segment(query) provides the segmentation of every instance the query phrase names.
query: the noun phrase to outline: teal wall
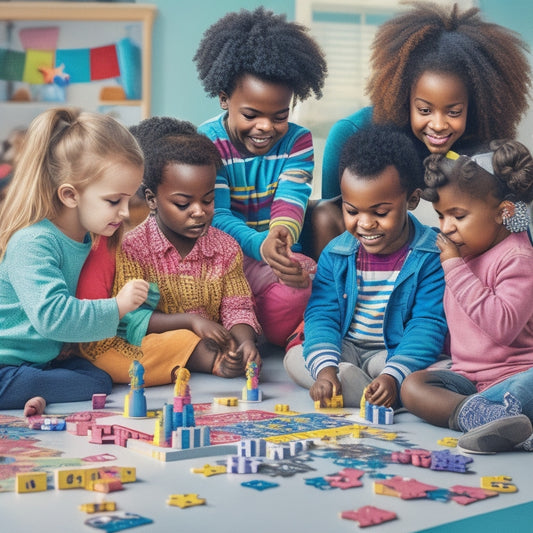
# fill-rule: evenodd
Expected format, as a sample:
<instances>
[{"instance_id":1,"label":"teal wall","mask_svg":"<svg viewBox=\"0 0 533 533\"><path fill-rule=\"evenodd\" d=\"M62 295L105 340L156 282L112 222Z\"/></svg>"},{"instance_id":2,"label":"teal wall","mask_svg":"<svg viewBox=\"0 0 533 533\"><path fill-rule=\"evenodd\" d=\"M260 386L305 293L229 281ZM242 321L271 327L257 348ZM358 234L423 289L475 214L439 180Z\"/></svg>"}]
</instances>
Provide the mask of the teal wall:
<instances>
[{"instance_id":1,"label":"teal wall","mask_svg":"<svg viewBox=\"0 0 533 533\"><path fill-rule=\"evenodd\" d=\"M294 0L267 0L261 1L243 0L143 0L141 2L157 5L158 11L154 27L152 66L152 94L151 111L152 115L166 115L190 121L197 125L220 111L217 99L208 97L199 82L193 57L205 30L212 24L228 12L237 11L242 8L253 9L261 5L277 13L286 13L289 20L294 20Z\"/></svg>"}]
</instances>

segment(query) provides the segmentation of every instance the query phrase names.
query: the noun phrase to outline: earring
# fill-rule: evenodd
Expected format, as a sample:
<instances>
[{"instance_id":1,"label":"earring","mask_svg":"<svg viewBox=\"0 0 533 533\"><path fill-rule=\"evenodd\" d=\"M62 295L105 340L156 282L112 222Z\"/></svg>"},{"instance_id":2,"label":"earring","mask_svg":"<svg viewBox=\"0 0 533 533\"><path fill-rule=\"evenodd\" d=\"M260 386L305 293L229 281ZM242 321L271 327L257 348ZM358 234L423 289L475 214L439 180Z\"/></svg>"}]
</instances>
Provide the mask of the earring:
<instances>
[{"instance_id":1,"label":"earring","mask_svg":"<svg viewBox=\"0 0 533 533\"><path fill-rule=\"evenodd\" d=\"M508 208L504 208L502 215L502 223L507 230L513 233L517 233L525 231L529 228L530 218L527 204L521 200L513 204L514 208L514 214Z\"/></svg>"}]
</instances>

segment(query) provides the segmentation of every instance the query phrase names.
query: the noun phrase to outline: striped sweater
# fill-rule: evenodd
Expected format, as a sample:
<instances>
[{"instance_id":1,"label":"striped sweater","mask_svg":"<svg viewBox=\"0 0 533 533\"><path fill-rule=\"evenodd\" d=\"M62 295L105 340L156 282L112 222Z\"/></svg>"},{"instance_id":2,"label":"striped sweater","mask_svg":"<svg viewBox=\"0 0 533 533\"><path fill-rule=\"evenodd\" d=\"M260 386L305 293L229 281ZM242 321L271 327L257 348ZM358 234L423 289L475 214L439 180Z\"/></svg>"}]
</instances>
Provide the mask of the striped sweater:
<instances>
[{"instance_id":1,"label":"striped sweater","mask_svg":"<svg viewBox=\"0 0 533 533\"><path fill-rule=\"evenodd\" d=\"M288 228L295 244L299 238L309 197L312 190L311 182L314 165L314 156L311 133L307 129L289 122L288 131L267 154L259 156L243 157L231 142L223 124L225 113L200 125L199 130L214 142L222 157L223 165L218 171L215 195L215 214L213 225L233 236L241 246L245 254L257 260L261 260L260 249L269 229L277 225L283 225Z\"/></svg>"}]
</instances>

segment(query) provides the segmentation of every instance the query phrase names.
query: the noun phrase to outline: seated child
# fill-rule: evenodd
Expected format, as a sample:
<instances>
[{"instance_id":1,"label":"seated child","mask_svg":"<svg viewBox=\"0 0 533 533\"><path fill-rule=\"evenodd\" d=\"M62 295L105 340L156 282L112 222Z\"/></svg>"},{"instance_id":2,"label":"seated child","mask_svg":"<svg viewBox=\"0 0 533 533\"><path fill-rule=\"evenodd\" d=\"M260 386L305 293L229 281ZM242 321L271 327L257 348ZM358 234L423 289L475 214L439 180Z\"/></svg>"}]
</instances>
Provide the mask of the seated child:
<instances>
[{"instance_id":1,"label":"seated child","mask_svg":"<svg viewBox=\"0 0 533 533\"><path fill-rule=\"evenodd\" d=\"M311 296L305 314L304 343L289 349L284 360L286 371L295 382L310 389L310 397L322 405L335 394L342 394L345 406L359 406L363 390L367 388L365 397L371 403L388 407L399 407L399 388L406 376L435 362L441 353L447 330L442 303L444 280L435 239L436 231L423 225L407 212L418 205L423 179L422 166L412 142L405 134L390 126L370 125L349 138L341 154L341 185L344 221L348 230L328 244L320 258Z\"/></svg>"},{"instance_id":2,"label":"seated child","mask_svg":"<svg viewBox=\"0 0 533 533\"><path fill-rule=\"evenodd\" d=\"M527 205L533 198L533 159L526 147L515 140L492 142L490 151L469 157L450 152L445 155L432 155L425 160L427 189L423 193L432 203L439 217L441 231L437 238L446 283L444 305L450 332L451 370L424 370L411 374L402 385L401 397L405 406L416 415L433 424L464 432L458 443L463 450L478 453L508 451L517 446L532 451L533 389L533 271L533 250L528 232L529 221Z\"/></svg>"},{"instance_id":3,"label":"seated child","mask_svg":"<svg viewBox=\"0 0 533 533\"><path fill-rule=\"evenodd\" d=\"M201 125L198 129L216 144L224 164L218 171L213 225L234 237L243 249L245 273L255 298L257 315L268 342L284 347L288 337L301 321L311 290L310 272L314 272L316 265L312 259L296 252L310 193L314 159L311 131L288 121L294 101L307 99L313 91L320 98L326 72L326 63L322 52L303 26L287 21L285 15L276 15L260 7L252 12L244 10L224 16L206 31L194 58L206 92L212 96L218 96L223 113Z\"/></svg>"},{"instance_id":4,"label":"seated child","mask_svg":"<svg viewBox=\"0 0 533 533\"><path fill-rule=\"evenodd\" d=\"M137 360L145 367L145 382L147 386L172 383L175 379L177 370L184 367L191 371L206 372L225 377L244 375L247 361L261 362L256 345L256 334L261 332L254 313L252 296L242 268L242 252L233 238L210 225L213 216L216 172L221 163L219 154L212 142L198 133L192 124L165 117L152 117L131 128L145 154L145 169L142 186L151 214L145 221L125 235L121 248L115 256L103 245L94 251L84 268L78 288L79 297L96 298L115 293L131 278L142 278L152 283L149 299L152 307L145 306L125 318L116 336L97 343L82 344L80 348L83 355L112 376L114 382L129 383L128 371L132 360Z\"/></svg>"},{"instance_id":5,"label":"seated child","mask_svg":"<svg viewBox=\"0 0 533 533\"><path fill-rule=\"evenodd\" d=\"M86 112L73 108L55 108L44 112L31 122L0 216L0 409L23 409L26 416L41 414L47 404L88 400L96 393L111 393L112 383L109 375L80 357L58 357L65 343L102 340L116 332L120 319L143 303L148 295L148 282L133 279L112 297L89 301L74 298L80 272L92 246L91 235L119 239L123 222L128 215L128 202L140 185L143 169L143 154L135 139L127 129L110 116Z\"/></svg>"}]
</instances>

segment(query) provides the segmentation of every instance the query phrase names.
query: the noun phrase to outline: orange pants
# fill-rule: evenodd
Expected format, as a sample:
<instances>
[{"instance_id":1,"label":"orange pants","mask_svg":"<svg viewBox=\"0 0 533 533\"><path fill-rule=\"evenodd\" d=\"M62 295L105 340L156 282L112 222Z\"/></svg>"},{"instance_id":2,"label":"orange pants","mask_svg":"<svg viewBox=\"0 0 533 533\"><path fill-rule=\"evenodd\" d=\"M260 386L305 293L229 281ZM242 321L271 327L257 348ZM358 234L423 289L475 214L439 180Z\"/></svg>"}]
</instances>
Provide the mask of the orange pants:
<instances>
[{"instance_id":1,"label":"orange pants","mask_svg":"<svg viewBox=\"0 0 533 533\"><path fill-rule=\"evenodd\" d=\"M175 330L157 334L150 334L144 337L140 348L136 347L139 356L135 358L144 366L144 380L146 386L152 386L169 384L173 382L173 370L177 367L185 367L192 353L200 341L199 337L189 330ZM102 353L95 355L83 345L80 346L81 355L91 361L94 365L108 373L111 377L114 383L130 383L129 369L133 359L118 348L122 345L131 349L132 347L122 339L116 338L116 347L111 347Z\"/></svg>"}]
</instances>

